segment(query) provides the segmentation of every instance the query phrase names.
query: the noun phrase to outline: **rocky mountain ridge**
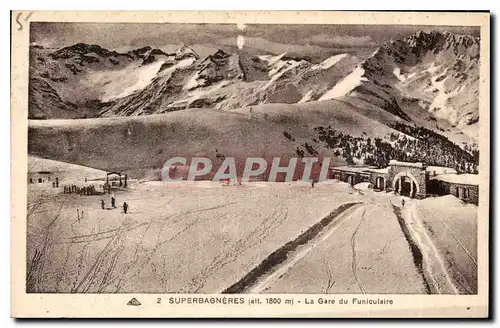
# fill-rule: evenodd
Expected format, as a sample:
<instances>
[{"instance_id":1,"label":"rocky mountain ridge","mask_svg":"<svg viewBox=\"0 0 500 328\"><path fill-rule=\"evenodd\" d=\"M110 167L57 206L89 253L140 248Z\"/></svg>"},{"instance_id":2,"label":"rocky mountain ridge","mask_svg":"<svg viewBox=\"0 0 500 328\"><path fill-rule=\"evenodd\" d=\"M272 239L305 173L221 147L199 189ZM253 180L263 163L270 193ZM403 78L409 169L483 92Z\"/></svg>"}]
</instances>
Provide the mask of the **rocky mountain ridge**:
<instances>
[{"instance_id":1,"label":"rocky mountain ridge","mask_svg":"<svg viewBox=\"0 0 500 328\"><path fill-rule=\"evenodd\" d=\"M182 44L175 53L167 53L159 49L145 47L122 53L105 49L97 45L78 44L56 50L32 45L30 63L30 118L61 118L135 116L164 113L192 108L212 108L231 111L243 107L269 103L297 104L333 99L337 99L365 109L379 108L416 126L424 126L447 135L455 135L457 141L477 138L479 114L478 106L479 74L479 37L432 31L422 31L402 39L385 42L368 58L361 59L349 54L337 54L318 63L311 62L309 58L290 53L257 56L240 51L229 53L221 49L202 58L190 47Z\"/></svg>"}]
</instances>

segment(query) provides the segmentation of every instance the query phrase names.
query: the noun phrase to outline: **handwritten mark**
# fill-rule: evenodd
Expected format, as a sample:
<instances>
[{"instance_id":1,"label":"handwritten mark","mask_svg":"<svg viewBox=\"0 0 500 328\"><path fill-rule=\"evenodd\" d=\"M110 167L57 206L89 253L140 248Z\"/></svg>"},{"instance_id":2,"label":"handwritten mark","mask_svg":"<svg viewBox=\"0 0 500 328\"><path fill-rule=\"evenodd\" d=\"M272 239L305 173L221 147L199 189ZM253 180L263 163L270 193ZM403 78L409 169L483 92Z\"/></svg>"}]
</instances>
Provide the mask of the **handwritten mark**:
<instances>
[{"instance_id":1,"label":"handwritten mark","mask_svg":"<svg viewBox=\"0 0 500 328\"><path fill-rule=\"evenodd\" d=\"M19 20L23 14L21 11L20 13L18 13L16 17L16 21L19 26L17 30L20 31L23 29L23 24ZM34 12L31 12L27 14L23 21L26 22L28 21L31 16L32 16Z\"/></svg>"}]
</instances>

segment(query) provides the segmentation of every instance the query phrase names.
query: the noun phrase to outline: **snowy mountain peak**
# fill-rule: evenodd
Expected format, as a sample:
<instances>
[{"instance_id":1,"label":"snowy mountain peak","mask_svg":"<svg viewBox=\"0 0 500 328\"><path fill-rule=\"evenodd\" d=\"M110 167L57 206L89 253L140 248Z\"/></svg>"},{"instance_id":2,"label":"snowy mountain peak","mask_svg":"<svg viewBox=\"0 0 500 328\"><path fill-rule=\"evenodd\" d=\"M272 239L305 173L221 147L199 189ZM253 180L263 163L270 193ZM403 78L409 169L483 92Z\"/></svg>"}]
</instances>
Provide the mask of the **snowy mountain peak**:
<instances>
[{"instance_id":1,"label":"snowy mountain peak","mask_svg":"<svg viewBox=\"0 0 500 328\"><path fill-rule=\"evenodd\" d=\"M229 54L223 50L222 49L218 49L211 57L213 59L222 59L226 58L230 56L230 54Z\"/></svg>"},{"instance_id":2,"label":"snowy mountain peak","mask_svg":"<svg viewBox=\"0 0 500 328\"><path fill-rule=\"evenodd\" d=\"M435 56L441 54L454 55L452 56L464 55L470 57L477 57L479 54L479 38L471 35L462 35L439 31L420 31L401 40L386 42L378 51L379 56L385 54L393 57L399 63L413 64L421 60L423 56L428 55Z\"/></svg>"},{"instance_id":3,"label":"snowy mountain peak","mask_svg":"<svg viewBox=\"0 0 500 328\"><path fill-rule=\"evenodd\" d=\"M116 56L119 54L114 51L110 51L98 45L93 44L93 45L82 43L78 43L73 45L62 48L50 54L53 59L66 59L74 57L82 56L90 54L95 54L103 57Z\"/></svg>"},{"instance_id":4,"label":"snowy mountain peak","mask_svg":"<svg viewBox=\"0 0 500 328\"><path fill-rule=\"evenodd\" d=\"M347 97L356 101L360 100L385 110L405 120L423 123L434 122L435 127L441 131L452 129L462 132L473 138L477 138L477 124L479 117L478 105L479 57L479 38L469 35L458 35L446 32L434 31L421 31L400 40L392 40L385 43L366 59L354 70L320 98L322 100Z\"/></svg>"},{"instance_id":5,"label":"snowy mountain peak","mask_svg":"<svg viewBox=\"0 0 500 328\"><path fill-rule=\"evenodd\" d=\"M468 47L472 46L479 43L479 38L471 35L463 35L455 34L444 31L420 31L402 40L410 45L410 46L415 47L426 49L428 50L438 48L447 44L454 46L458 46L460 45Z\"/></svg>"}]
</instances>

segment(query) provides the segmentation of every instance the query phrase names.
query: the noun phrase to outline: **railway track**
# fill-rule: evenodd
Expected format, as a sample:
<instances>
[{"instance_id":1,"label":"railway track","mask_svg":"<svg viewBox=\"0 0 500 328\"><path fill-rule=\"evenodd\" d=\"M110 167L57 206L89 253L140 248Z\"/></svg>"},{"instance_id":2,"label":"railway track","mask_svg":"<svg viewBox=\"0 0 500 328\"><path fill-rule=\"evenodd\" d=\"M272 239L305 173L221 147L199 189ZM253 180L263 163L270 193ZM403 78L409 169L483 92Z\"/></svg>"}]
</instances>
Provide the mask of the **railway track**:
<instances>
[{"instance_id":1,"label":"railway track","mask_svg":"<svg viewBox=\"0 0 500 328\"><path fill-rule=\"evenodd\" d=\"M352 261L351 268L353 275L354 278L358 287L363 294L367 294L367 293L362 283L357 274L357 262L356 241L356 235L361 225L364 221L365 220L366 208L366 204L361 215L361 218L354 231L350 239L350 241L352 252Z\"/></svg>"},{"instance_id":2,"label":"railway track","mask_svg":"<svg viewBox=\"0 0 500 328\"><path fill-rule=\"evenodd\" d=\"M451 234L454 239L474 265L477 269L477 263L476 259L475 259L464 245L464 244L456 235L446 222L439 216L427 209L425 209L421 207L419 207L420 210L424 210L427 214L433 217L438 219L443 225L447 231Z\"/></svg>"},{"instance_id":3,"label":"railway track","mask_svg":"<svg viewBox=\"0 0 500 328\"><path fill-rule=\"evenodd\" d=\"M358 202L344 204L340 206L296 238L290 241L282 246L265 258L262 262L249 272L241 279L223 291L222 293L243 293L248 292L257 293L264 289L268 282L278 277L302 258L314 247L314 243L325 230L330 230L327 234L331 233L333 229L341 223L345 218L349 217L348 213L351 213L362 204Z\"/></svg>"}]
</instances>

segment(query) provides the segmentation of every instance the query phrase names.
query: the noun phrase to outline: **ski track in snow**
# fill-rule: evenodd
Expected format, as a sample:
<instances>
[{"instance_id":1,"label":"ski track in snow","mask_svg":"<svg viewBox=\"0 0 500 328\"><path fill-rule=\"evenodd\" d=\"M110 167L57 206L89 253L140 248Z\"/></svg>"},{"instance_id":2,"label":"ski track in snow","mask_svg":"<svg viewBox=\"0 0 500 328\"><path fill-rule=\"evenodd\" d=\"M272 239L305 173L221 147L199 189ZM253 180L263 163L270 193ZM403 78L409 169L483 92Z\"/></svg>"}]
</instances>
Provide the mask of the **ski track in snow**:
<instances>
[{"instance_id":1,"label":"ski track in snow","mask_svg":"<svg viewBox=\"0 0 500 328\"><path fill-rule=\"evenodd\" d=\"M357 274L357 263L356 242L356 235L361 225L364 221L365 220L366 208L366 204L361 215L361 218L354 231L350 239L350 241L352 252L352 265L351 265L353 276L358 286L358 287L363 294L367 294L367 293L362 283Z\"/></svg>"},{"instance_id":2,"label":"ski track in snow","mask_svg":"<svg viewBox=\"0 0 500 328\"><path fill-rule=\"evenodd\" d=\"M354 216L360 209L361 204L359 204L347 209L343 212L329 224L329 227L326 227L326 232L324 231L318 236L297 251L292 254L289 254L286 261L280 265L262 280L258 281L255 285L248 289L247 293L259 293L263 291L276 280L288 271L320 243L324 241L330 237L344 221Z\"/></svg>"},{"instance_id":3,"label":"ski track in snow","mask_svg":"<svg viewBox=\"0 0 500 328\"><path fill-rule=\"evenodd\" d=\"M403 210L409 220L409 226L417 242L421 249L424 259L425 267L425 271L431 276L435 291L442 295L443 292L443 287L455 294L460 294L457 288L453 283L447 270L443 259L440 255L437 249L422 223L415 214L415 204L412 204L411 208L408 207ZM438 278L444 278L444 286L440 286L438 282ZM436 273L434 269L436 265L439 269L439 273Z\"/></svg>"}]
</instances>

